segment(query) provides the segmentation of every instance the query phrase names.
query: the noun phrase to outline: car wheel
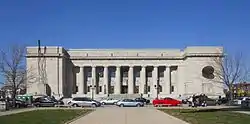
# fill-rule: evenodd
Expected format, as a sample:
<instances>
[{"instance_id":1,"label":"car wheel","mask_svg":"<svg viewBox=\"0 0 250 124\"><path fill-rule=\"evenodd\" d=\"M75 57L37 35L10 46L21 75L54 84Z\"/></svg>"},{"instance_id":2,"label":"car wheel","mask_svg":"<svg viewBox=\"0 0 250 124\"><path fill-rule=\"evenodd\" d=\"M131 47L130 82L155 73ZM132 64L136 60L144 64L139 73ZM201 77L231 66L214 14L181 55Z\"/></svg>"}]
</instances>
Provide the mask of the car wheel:
<instances>
[{"instance_id":1,"label":"car wheel","mask_svg":"<svg viewBox=\"0 0 250 124\"><path fill-rule=\"evenodd\" d=\"M115 105L118 103L116 102L112 103Z\"/></svg>"},{"instance_id":2,"label":"car wheel","mask_svg":"<svg viewBox=\"0 0 250 124\"><path fill-rule=\"evenodd\" d=\"M39 107L40 107L40 104L37 104L34 106Z\"/></svg>"},{"instance_id":3,"label":"car wheel","mask_svg":"<svg viewBox=\"0 0 250 124\"><path fill-rule=\"evenodd\" d=\"M90 105L94 108L98 106L95 104Z\"/></svg>"},{"instance_id":4,"label":"car wheel","mask_svg":"<svg viewBox=\"0 0 250 124\"><path fill-rule=\"evenodd\" d=\"M138 107L141 107L141 105L139 104L135 105Z\"/></svg>"},{"instance_id":5,"label":"car wheel","mask_svg":"<svg viewBox=\"0 0 250 124\"><path fill-rule=\"evenodd\" d=\"M120 107L124 107L124 105L122 104L120 104Z\"/></svg>"},{"instance_id":6,"label":"car wheel","mask_svg":"<svg viewBox=\"0 0 250 124\"><path fill-rule=\"evenodd\" d=\"M74 107L78 107L78 105L76 104L71 105Z\"/></svg>"},{"instance_id":7,"label":"car wheel","mask_svg":"<svg viewBox=\"0 0 250 124\"><path fill-rule=\"evenodd\" d=\"M102 102L102 105L105 105L105 102Z\"/></svg>"}]
</instances>

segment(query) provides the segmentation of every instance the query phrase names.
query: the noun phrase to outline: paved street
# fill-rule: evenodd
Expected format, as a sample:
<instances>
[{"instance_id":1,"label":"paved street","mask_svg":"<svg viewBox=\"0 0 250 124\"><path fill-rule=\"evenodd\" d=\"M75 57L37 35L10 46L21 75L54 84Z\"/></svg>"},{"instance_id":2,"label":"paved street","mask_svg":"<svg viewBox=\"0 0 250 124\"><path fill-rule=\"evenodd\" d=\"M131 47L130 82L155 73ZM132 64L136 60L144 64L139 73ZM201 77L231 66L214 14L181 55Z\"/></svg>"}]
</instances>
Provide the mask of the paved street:
<instances>
[{"instance_id":1,"label":"paved street","mask_svg":"<svg viewBox=\"0 0 250 124\"><path fill-rule=\"evenodd\" d=\"M95 111L71 123L72 124L187 124L187 123L180 120L172 117L162 112L157 110L154 108L113 108L109 107L111 108L99 108Z\"/></svg>"}]
</instances>

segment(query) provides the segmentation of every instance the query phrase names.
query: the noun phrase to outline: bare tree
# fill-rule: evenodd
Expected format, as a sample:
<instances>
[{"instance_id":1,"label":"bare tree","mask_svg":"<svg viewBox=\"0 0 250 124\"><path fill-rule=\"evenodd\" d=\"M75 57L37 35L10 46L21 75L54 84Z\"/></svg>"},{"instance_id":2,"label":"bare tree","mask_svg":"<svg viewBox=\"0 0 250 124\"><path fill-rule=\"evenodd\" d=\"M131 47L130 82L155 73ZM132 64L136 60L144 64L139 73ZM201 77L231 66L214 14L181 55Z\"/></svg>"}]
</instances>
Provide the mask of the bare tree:
<instances>
[{"instance_id":1,"label":"bare tree","mask_svg":"<svg viewBox=\"0 0 250 124\"><path fill-rule=\"evenodd\" d=\"M235 53L237 54L226 55L223 57L218 57L213 59L214 66L215 68L214 73L216 75L214 76L218 78L217 82L224 84L228 90L229 96L231 101L233 99L234 89L234 84L237 83L246 81L249 75L249 68L245 65L245 61L246 62L242 53Z\"/></svg>"},{"instance_id":2,"label":"bare tree","mask_svg":"<svg viewBox=\"0 0 250 124\"><path fill-rule=\"evenodd\" d=\"M15 98L17 94L17 90L18 90L21 88L26 88L27 83L28 79L33 78L35 77L32 75L33 74L28 72L32 70L26 68L24 58L25 60L25 56L26 50L24 46L16 45L14 45L11 47L6 51L1 50L0 57L0 72L3 77L5 80L5 81L1 83L3 84L11 89L12 93L12 98L14 98ZM14 103L16 102L14 101L13 101ZM14 100L16 99L12 99ZM27 75L28 74L30 75Z\"/></svg>"}]
</instances>

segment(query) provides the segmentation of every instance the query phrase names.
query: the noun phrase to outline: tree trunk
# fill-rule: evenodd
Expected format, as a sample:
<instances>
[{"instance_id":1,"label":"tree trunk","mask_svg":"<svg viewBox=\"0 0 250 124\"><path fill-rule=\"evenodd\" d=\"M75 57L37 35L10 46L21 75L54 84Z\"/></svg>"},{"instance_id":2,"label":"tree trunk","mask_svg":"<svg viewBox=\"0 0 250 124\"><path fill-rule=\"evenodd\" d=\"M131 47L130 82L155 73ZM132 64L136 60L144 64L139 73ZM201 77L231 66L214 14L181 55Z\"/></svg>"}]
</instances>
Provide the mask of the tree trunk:
<instances>
[{"instance_id":1,"label":"tree trunk","mask_svg":"<svg viewBox=\"0 0 250 124\"><path fill-rule=\"evenodd\" d=\"M12 96L12 103L13 101L12 107L15 108L16 104L16 90L14 90Z\"/></svg>"},{"instance_id":2,"label":"tree trunk","mask_svg":"<svg viewBox=\"0 0 250 124\"><path fill-rule=\"evenodd\" d=\"M229 99L229 105L232 105L233 103L233 102L234 97L233 88L229 88L229 97L230 101Z\"/></svg>"}]
</instances>

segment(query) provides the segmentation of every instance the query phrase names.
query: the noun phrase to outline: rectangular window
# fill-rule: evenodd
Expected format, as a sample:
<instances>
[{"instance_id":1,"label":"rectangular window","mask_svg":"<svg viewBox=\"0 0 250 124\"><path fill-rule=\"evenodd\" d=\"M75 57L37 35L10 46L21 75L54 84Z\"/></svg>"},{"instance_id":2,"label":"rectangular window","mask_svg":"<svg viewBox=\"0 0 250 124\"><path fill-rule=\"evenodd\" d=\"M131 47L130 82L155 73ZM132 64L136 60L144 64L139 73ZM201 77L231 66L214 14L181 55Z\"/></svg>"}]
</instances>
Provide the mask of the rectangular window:
<instances>
[{"instance_id":1,"label":"rectangular window","mask_svg":"<svg viewBox=\"0 0 250 124\"><path fill-rule=\"evenodd\" d=\"M140 72L135 72L135 77L140 77Z\"/></svg>"},{"instance_id":2,"label":"rectangular window","mask_svg":"<svg viewBox=\"0 0 250 124\"><path fill-rule=\"evenodd\" d=\"M110 86L110 92L108 93L113 94L114 94L114 86Z\"/></svg>"},{"instance_id":3,"label":"rectangular window","mask_svg":"<svg viewBox=\"0 0 250 124\"><path fill-rule=\"evenodd\" d=\"M164 77L164 72L159 72L159 77Z\"/></svg>"},{"instance_id":4,"label":"rectangular window","mask_svg":"<svg viewBox=\"0 0 250 124\"><path fill-rule=\"evenodd\" d=\"M123 77L128 77L128 72L123 72Z\"/></svg>"},{"instance_id":5,"label":"rectangular window","mask_svg":"<svg viewBox=\"0 0 250 124\"><path fill-rule=\"evenodd\" d=\"M87 87L87 92L90 92L90 86Z\"/></svg>"},{"instance_id":6,"label":"rectangular window","mask_svg":"<svg viewBox=\"0 0 250 124\"><path fill-rule=\"evenodd\" d=\"M115 77L115 72L110 72L110 77Z\"/></svg>"},{"instance_id":7,"label":"rectangular window","mask_svg":"<svg viewBox=\"0 0 250 124\"><path fill-rule=\"evenodd\" d=\"M103 77L103 72L99 72L98 75L99 77Z\"/></svg>"},{"instance_id":8,"label":"rectangular window","mask_svg":"<svg viewBox=\"0 0 250 124\"><path fill-rule=\"evenodd\" d=\"M88 71L90 72L87 72L87 77L92 77L92 72Z\"/></svg>"},{"instance_id":9,"label":"rectangular window","mask_svg":"<svg viewBox=\"0 0 250 124\"><path fill-rule=\"evenodd\" d=\"M75 92L76 92L80 91L78 90L78 86L76 86Z\"/></svg>"},{"instance_id":10,"label":"rectangular window","mask_svg":"<svg viewBox=\"0 0 250 124\"><path fill-rule=\"evenodd\" d=\"M148 92L150 92L150 86L148 86Z\"/></svg>"},{"instance_id":11,"label":"rectangular window","mask_svg":"<svg viewBox=\"0 0 250 124\"><path fill-rule=\"evenodd\" d=\"M174 92L174 86L171 86L171 92Z\"/></svg>"},{"instance_id":12,"label":"rectangular window","mask_svg":"<svg viewBox=\"0 0 250 124\"><path fill-rule=\"evenodd\" d=\"M136 94L139 93L139 86L135 86L135 92Z\"/></svg>"},{"instance_id":13,"label":"rectangular window","mask_svg":"<svg viewBox=\"0 0 250 124\"><path fill-rule=\"evenodd\" d=\"M152 77L152 72L147 72L147 76L146 74L147 77Z\"/></svg>"},{"instance_id":14,"label":"rectangular window","mask_svg":"<svg viewBox=\"0 0 250 124\"><path fill-rule=\"evenodd\" d=\"M145 83L144 88L144 94L145 94L149 93L147 91L147 85Z\"/></svg>"},{"instance_id":15,"label":"rectangular window","mask_svg":"<svg viewBox=\"0 0 250 124\"><path fill-rule=\"evenodd\" d=\"M102 86L99 86L99 92L102 92Z\"/></svg>"}]
</instances>

